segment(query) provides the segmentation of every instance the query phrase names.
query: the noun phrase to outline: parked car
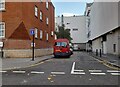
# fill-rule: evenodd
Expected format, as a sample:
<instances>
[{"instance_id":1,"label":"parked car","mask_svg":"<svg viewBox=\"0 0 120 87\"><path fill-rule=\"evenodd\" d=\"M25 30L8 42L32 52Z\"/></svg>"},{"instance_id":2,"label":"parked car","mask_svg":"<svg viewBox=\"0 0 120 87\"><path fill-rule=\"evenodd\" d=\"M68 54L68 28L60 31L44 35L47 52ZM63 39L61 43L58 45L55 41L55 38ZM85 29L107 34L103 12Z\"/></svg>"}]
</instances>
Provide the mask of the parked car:
<instances>
[{"instance_id":1,"label":"parked car","mask_svg":"<svg viewBox=\"0 0 120 87\"><path fill-rule=\"evenodd\" d=\"M69 44L69 40L67 39L58 39L54 41L54 48L53 46L54 50L54 54L53 52L54 56L55 57L70 57L73 53L71 49Z\"/></svg>"}]
</instances>

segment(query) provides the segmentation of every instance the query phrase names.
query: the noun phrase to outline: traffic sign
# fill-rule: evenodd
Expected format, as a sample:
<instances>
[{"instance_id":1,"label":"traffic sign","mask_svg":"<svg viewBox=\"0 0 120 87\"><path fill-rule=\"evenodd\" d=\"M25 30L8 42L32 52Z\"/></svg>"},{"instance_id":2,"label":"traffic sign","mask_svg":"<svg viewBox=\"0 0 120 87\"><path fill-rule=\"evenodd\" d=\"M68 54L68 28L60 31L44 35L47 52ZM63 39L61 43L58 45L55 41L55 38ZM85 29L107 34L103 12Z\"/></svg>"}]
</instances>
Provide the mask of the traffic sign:
<instances>
[{"instance_id":1,"label":"traffic sign","mask_svg":"<svg viewBox=\"0 0 120 87\"><path fill-rule=\"evenodd\" d=\"M30 29L30 35L34 35L35 34L34 29Z\"/></svg>"}]
</instances>

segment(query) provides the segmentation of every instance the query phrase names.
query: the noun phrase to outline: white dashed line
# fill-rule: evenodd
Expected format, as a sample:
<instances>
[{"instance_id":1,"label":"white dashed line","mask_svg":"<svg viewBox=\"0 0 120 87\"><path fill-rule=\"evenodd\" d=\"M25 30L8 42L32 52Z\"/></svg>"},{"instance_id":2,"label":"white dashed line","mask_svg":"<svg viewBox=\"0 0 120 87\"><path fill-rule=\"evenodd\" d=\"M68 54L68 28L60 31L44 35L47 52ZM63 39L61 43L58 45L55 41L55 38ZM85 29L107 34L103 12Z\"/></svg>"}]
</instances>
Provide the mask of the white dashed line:
<instances>
[{"instance_id":1,"label":"white dashed line","mask_svg":"<svg viewBox=\"0 0 120 87\"><path fill-rule=\"evenodd\" d=\"M74 70L74 72L83 72L85 70Z\"/></svg>"},{"instance_id":2,"label":"white dashed line","mask_svg":"<svg viewBox=\"0 0 120 87\"><path fill-rule=\"evenodd\" d=\"M43 72L31 71L31 74L44 74L44 72Z\"/></svg>"},{"instance_id":3,"label":"white dashed line","mask_svg":"<svg viewBox=\"0 0 120 87\"><path fill-rule=\"evenodd\" d=\"M104 73L89 73L92 75L107 75Z\"/></svg>"},{"instance_id":4,"label":"white dashed line","mask_svg":"<svg viewBox=\"0 0 120 87\"><path fill-rule=\"evenodd\" d=\"M107 72L120 72L120 71L114 70L107 70Z\"/></svg>"},{"instance_id":5,"label":"white dashed line","mask_svg":"<svg viewBox=\"0 0 120 87\"><path fill-rule=\"evenodd\" d=\"M75 72L70 74L75 74L84 75L86 73L82 72Z\"/></svg>"},{"instance_id":6,"label":"white dashed line","mask_svg":"<svg viewBox=\"0 0 120 87\"><path fill-rule=\"evenodd\" d=\"M102 72L102 70L89 70L89 72Z\"/></svg>"},{"instance_id":7,"label":"white dashed line","mask_svg":"<svg viewBox=\"0 0 120 87\"><path fill-rule=\"evenodd\" d=\"M110 73L113 75L118 75L116 76L120 75L120 73Z\"/></svg>"},{"instance_id":8,"label":"white dashed line","mask_svg":"<svg viewBox=\"0 0 120 87\"><path fill-rule=\"evenodd\" d=\"M0 73L6 73L8 71L0 71Z\"/></svg>"},{"instance_id":9,"label":"white dashed line","mask_svg":"<svg viewBox=\"0 0 120 87\"><path fill-rule=\"evenodd\" d=\"M25 71L13 71L13 73L25 73Z\"/></svg>"},{"instance_id":10,"label":"white dashed line","mask_svg":"<svg viewBox=\"0 0 120 87\"><path fill-rule=\"evenodd\" d=\"M65 74L65 72L51 72L51 74Z\"/></svg>"}]
</instances>

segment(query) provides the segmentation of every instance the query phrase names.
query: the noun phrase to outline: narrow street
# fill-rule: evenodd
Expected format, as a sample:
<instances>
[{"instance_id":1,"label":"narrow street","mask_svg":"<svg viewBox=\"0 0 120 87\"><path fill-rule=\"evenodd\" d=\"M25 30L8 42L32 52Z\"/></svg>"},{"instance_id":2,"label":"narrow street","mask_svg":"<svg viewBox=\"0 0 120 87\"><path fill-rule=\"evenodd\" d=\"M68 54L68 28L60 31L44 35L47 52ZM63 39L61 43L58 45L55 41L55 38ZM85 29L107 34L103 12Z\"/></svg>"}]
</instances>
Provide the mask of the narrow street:
<instances>
[{"instance_id":1,"label":"narrow street","mask_svg":"<svg viewBox=\"0 0 120 87\"><path fill-rule=\"evenodd\" d=\"M53 58L44 62L40 62L37 66L35 66L28 68L3 72L2 77L3 85L118 85L118 78L120 75L120 71L115 70L108 67L104 65L98 61L94 59L95 58L89 56L87 53L83 52L74 52L74 54L69 58Z\"/></svg>"}]
</instances>

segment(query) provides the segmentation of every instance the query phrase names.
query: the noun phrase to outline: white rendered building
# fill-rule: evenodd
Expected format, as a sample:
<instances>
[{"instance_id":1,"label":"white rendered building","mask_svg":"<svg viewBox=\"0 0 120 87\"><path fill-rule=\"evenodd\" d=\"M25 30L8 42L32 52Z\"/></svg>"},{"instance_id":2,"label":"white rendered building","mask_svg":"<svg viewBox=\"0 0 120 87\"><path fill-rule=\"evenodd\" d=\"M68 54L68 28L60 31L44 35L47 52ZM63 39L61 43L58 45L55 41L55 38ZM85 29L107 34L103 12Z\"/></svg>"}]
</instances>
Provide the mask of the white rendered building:
<instances>
[{"instance_id":1,"label":"white rendered building","mask_svg":"<svg viewBox=\"0 0 120 87\"><path fill-rule=\"evenodd\" d=\"M90 17L90 25L89 27L90 35L88 39L88 41L91 41L92 43L92 51L95 52L96 50L100 51L101 48L102 52L102 53L107 54L111 54L120 55L120 2L94 2L92 6L91 5L91 10L89 15Z\"/></svg>"},{"instance_id":2,"label":"white rendered building","mask_svg":"<svg viewBox=\"0 0 120 87\"><path fill-rule=\"evenodd\" d=\"M63 22L64 26L65 24L65 29L69 29L70 31L71 36L73 40L72 39L72 43L75 49L78 50L78 49L81 50L85 50L86 49L86 45L85 45L87 37L86 39L86 35L85 22L86 17L85 19L85 16L77 16L73 15L75 16L70 16L66 17L68 16L63 17L63 19L60 17L56 17L56 22L55 20L56 26L57 27L58 25L61 26ZM59 31L58 30L56 27L57 30L55 31Z\"/></svg>"}]
</instances>

